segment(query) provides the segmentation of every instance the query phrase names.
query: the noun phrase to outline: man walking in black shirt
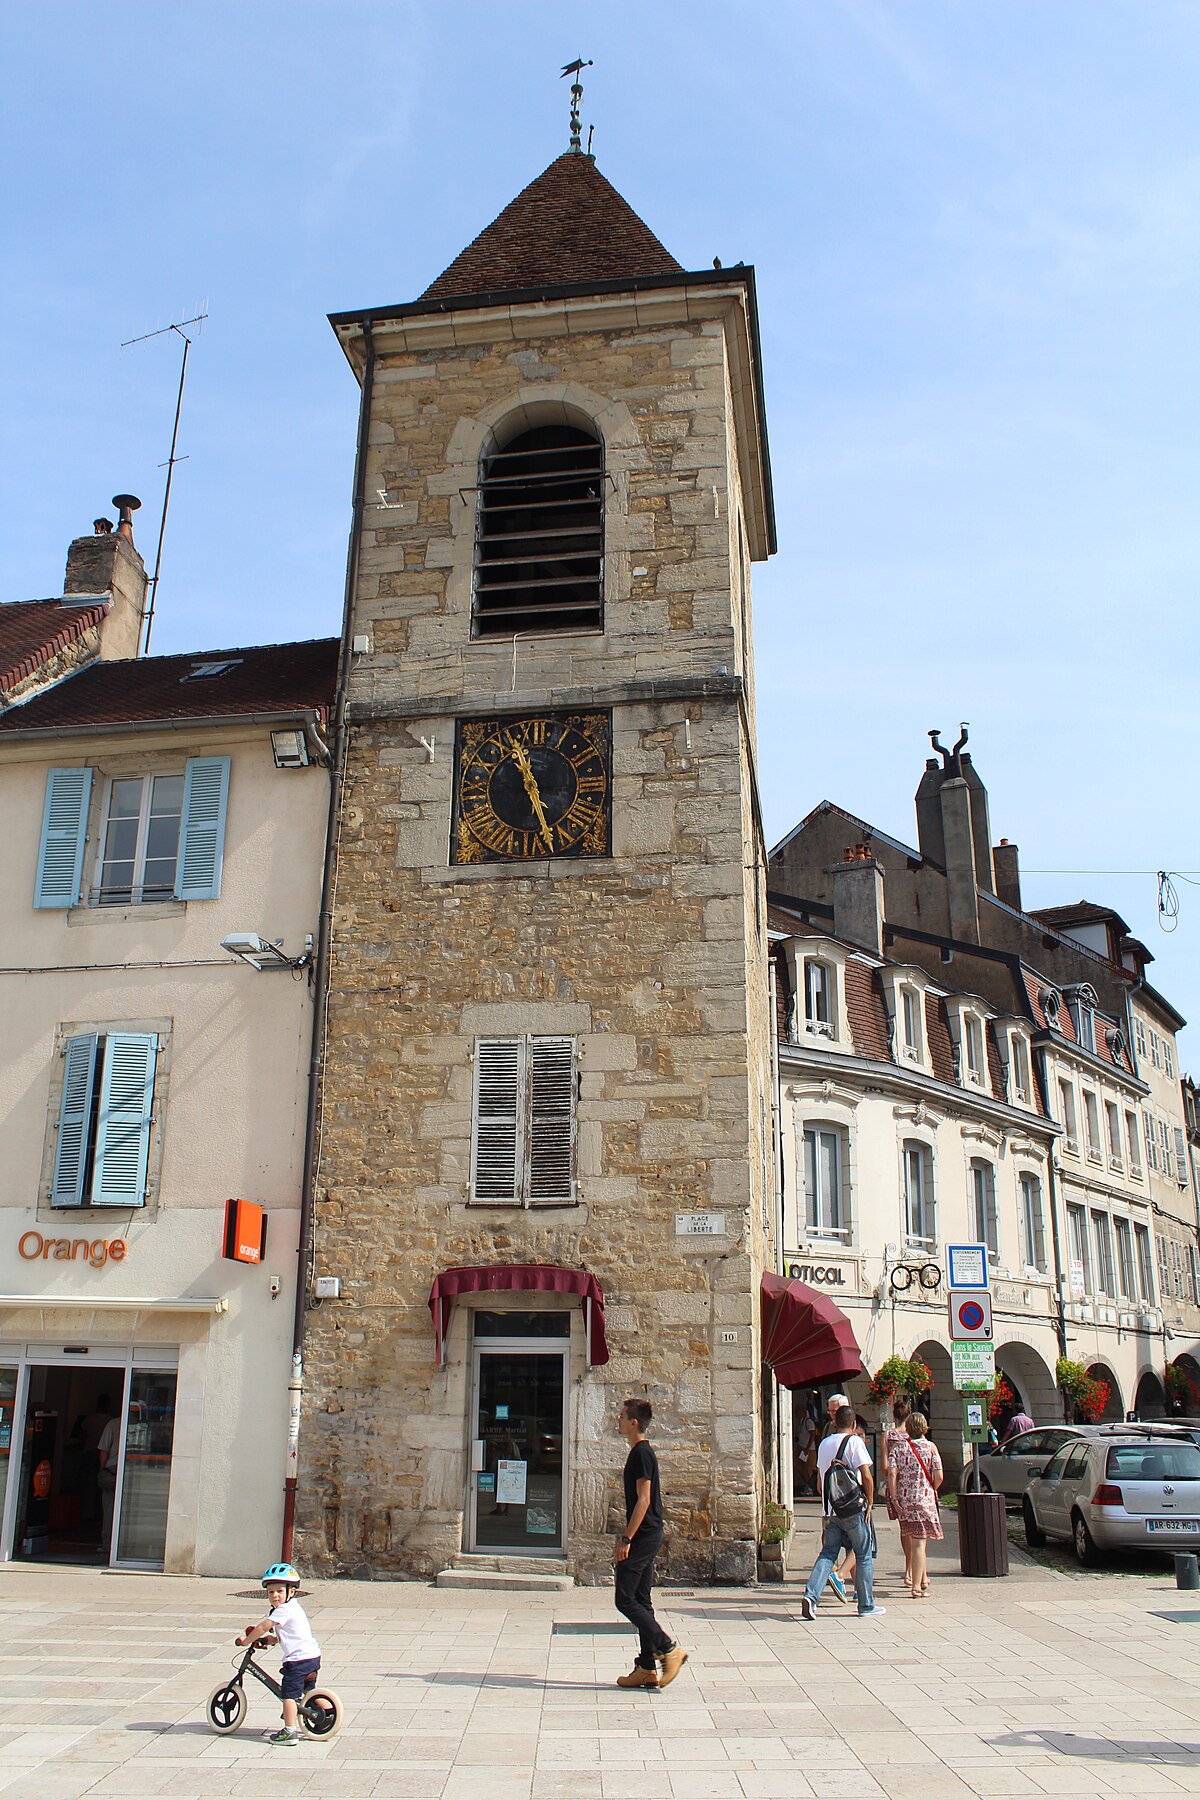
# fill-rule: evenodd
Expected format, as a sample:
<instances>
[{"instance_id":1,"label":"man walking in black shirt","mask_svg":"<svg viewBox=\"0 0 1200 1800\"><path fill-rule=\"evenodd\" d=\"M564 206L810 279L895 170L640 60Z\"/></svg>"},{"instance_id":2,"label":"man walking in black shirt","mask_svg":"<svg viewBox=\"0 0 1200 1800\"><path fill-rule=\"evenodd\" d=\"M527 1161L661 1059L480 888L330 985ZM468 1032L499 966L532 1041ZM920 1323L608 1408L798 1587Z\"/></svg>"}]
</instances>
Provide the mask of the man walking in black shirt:
<instances>
[{"instance_id":1,"label":"man walking in black shirt","mask_svg":"<svg viewBox=\"0 0 1200 1800\"><path fill-rule=\"evenodd\" d=\"M674 1680L688 1656L658 1625L651 1603L654 1560L662 1542L664 1525L658 1461L644 1434L653 1414L649 1401L632 1399L624 1402L617 1425L630 1450L623 1470L627 1523L615 1550L615 1606L639 1631L640 1647L633 1671L616 1679L621 1687L664 1687Z\"/></svg>"}]
</instances>

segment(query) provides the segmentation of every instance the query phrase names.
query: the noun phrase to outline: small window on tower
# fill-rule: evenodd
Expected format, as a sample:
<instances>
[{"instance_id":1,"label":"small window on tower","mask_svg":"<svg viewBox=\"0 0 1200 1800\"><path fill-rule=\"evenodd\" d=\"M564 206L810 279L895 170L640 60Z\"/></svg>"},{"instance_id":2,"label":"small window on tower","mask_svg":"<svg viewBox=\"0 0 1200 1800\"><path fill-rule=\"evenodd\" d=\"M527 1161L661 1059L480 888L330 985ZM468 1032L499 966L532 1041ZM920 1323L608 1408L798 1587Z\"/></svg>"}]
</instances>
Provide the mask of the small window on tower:
<instances>
[{"instance_id":1,"label":"small window on tower","mask_svg":"<svg viewBox=\"0 0 1200 1800\"><path fill-rule=\"evenodd\" d=\"M573 629L602 629L604 455L602 443L586 431L562 423L530 429L484 457L480 477L475 572L474 635L486 636Z\"/></svg>"}]
</instances>

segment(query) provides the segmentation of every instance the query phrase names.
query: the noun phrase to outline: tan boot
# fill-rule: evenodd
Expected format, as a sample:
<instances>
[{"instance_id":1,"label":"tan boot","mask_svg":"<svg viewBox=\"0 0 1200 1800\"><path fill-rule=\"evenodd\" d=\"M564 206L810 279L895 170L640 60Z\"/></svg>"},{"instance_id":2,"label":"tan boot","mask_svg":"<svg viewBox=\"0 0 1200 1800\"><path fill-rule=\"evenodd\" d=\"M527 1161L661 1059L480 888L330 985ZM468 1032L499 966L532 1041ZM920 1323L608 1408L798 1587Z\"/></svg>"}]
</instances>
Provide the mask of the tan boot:
<instances>
[{"instance_id":1,"label":"tan boot","mask_svg":"<svg viewBox=\"0 0 1200 1800\"><path fill-rule=\"evenodd\" d=\"M677 1676L688 1658L688 1653L675 1644L661 1658L661 1673L658 1686L664 1687L670 1684Z\"/></svg>"},{"instance_id":2,"label":"tan boot","mask_svg":"<svg viewBox=\"0 0 1200 1800\"><path fill-rule=\"evenodd\" d=\"M636 1664L628 1674L617 1677L617 1685L623 1688L648 1688L657 1689L660 1684L659 1677L656 1671L645 1669Z\"/></svg>"}]
</instances>

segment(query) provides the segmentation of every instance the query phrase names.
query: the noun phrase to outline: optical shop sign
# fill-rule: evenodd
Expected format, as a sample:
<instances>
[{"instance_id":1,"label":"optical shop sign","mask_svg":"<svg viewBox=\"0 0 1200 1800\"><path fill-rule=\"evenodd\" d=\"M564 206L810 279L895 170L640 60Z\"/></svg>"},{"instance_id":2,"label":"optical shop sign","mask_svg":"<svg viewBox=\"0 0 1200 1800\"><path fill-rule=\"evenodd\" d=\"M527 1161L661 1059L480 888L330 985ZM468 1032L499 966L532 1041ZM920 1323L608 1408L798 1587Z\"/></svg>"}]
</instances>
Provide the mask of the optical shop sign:
<instances>
[{"instance_id":1,"label":"optical shop sign","mask_svg":"<svg viewBox=\"0 0 1200 1800\"><path fill-rule=\"evenodd\" d=\"M126 1259L127 1245L124 1239L48 1237L36 1230L29 1230L22 1235L18 1243L18 1253L22 1259L30 1261L49 1261L84 1262L98 1270L110 1263L121 1263Z\"/></svg>"}]
</instances>

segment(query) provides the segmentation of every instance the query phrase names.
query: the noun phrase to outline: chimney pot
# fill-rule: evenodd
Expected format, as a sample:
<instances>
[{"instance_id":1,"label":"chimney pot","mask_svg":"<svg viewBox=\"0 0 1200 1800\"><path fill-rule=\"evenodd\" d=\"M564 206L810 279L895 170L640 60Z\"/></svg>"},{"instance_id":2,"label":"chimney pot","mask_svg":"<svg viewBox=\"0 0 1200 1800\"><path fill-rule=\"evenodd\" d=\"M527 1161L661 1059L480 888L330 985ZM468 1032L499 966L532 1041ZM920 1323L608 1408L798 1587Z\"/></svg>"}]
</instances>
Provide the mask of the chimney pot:
<instances>
[{"instance_id":1,"label":"chimney pot","mask_svg":"<svg viewBox=\"0 0 1200 1800\"><path fill-rule=\"evenodd\" d=\"M130 494L119 494L113 497L112 502L119 510L118 534L125 537L132 545L133 541L132 516L134 511L140 509L141 503L137 497Z\"/></svg>"},{"instance_id":2,"label":"chimney pot","mask_svg":"<svg viewBox=\"0 0 1200 1800\"><path fill-rule=\"evenodd\" d=\"M113 528L112 522L106 517L100 517L93 520L93 526L94 534L98 536L111 535Z\"/></svg>"}]
</instances>

